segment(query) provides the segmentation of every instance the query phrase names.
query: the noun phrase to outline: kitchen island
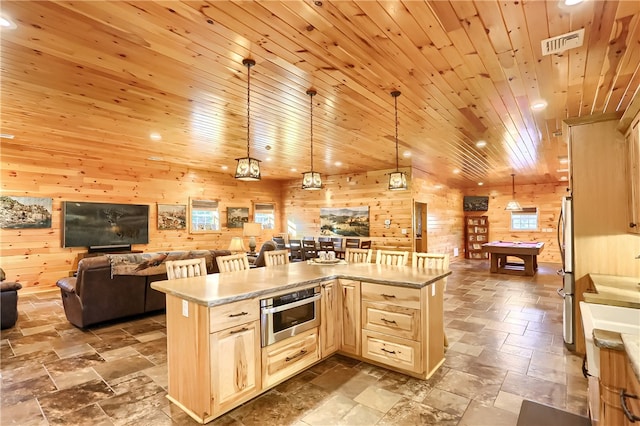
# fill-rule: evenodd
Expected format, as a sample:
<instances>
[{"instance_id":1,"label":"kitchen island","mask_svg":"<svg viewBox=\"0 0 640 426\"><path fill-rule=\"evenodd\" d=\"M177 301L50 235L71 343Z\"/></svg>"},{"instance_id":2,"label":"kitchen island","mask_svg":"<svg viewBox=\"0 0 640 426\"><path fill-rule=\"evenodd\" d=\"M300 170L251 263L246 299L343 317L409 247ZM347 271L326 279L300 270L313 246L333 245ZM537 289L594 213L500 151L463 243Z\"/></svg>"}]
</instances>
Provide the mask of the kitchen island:
<instances>
[{"instance_id":1,"label":"kitchen island","mask_svg":"<svg viewBox=\"0 0 640 426\"><path fill-rule=\"evenodd\" d=\"M410 267L369 264L346 264L328 265L303 263L298 263L190 278L154 282L151 287L167 294L168 398L200 423L208 422L289 378L336 352L422 379L430 377L444 361L443 298L443 280L451 271L414 269ZM261 347L260 300L290 292L320 286L319 326L270 345Z\"/></svg>"}]
</instances>

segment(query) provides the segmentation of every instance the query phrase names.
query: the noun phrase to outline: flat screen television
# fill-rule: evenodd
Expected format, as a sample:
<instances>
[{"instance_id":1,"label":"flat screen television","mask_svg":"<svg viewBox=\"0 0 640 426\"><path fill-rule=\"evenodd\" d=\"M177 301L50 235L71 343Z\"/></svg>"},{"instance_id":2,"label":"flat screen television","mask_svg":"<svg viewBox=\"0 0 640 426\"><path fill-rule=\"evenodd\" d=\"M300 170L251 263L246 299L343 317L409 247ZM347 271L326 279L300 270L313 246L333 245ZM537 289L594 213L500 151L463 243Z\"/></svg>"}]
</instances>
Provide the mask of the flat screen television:
<instances>
[{"instance_id":1,"label":"flat screen television","mask_svg":"<svg viewBox=\"0 0 640 426\"><path fill-rule=\"evenodd\" d=\"M487 211L488 207L489 197L487 196L464 196L463 203L463 211L467 212L468 211Z\"/></svg>"},{"instance_id":2,"label":"flat screen television","mask_svg":"<svg viewBox=\"0 0 640 426\"><path fill-rule=\"evenodd\" d=\"M63 201L63 247L121 246L135 244L149 244L149 205L141 205L85 202Z\"/></svg>"}]
</instances>

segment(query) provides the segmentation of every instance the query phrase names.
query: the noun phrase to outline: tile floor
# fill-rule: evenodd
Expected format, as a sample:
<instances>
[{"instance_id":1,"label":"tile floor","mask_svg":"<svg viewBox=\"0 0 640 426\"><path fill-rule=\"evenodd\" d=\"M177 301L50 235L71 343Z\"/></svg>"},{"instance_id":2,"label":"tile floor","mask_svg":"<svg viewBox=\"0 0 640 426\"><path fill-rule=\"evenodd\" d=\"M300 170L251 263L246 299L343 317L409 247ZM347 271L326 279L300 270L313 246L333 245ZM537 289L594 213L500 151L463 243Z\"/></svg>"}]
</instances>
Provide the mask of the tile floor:
<instances>
[{"instance_id":1,"label":"tile floor","mask_svg":"<svg viewBox=\"0 0 640 426\"><path fill-rule=\"evenodd\" d=\"M488 273L488 261L461 261L452 264L445 297L445 326L450 344L444 365L426 382L338 355L326 360L211 423L215 425L507 425L515 425L522 400L528 399L586 416L586 381L581 374L581 358L566 350L563 344L561 300L555 291L562 283L555 273L558 265L542 264L536 277L520 277ZM0 425L188 425L196 423L165 398L167 386L165 316L159 315L81 330L66 322L58 291L23 296L19 300L19 320L16 327L1 332L0 384Z\"/></svg>"}]
</instances>

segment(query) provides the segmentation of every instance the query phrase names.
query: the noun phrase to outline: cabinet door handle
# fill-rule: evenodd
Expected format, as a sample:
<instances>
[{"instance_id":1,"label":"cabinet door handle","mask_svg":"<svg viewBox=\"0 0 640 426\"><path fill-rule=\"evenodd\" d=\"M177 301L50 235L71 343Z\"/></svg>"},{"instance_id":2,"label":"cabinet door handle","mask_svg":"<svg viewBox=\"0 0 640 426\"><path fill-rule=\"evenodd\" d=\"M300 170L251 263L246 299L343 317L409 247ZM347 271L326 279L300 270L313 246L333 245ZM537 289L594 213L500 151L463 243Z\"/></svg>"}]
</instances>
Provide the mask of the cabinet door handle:
<instances>
[{"instance_id":1,"label":"cabinet door handle","mask_svg":"<svg viewBox=\"0 0 640 426\"><path fill-rule=\"evenodd\" d=\"M389 354L396 354L396 351L391 351L384 348L381 348L381 351L385 352Z\"/></svg>"},{"instance_id":2,"label":"cabinet door handle","mask_svg":"<svg viewBox=\"0 0 640 426\"><path fill-rule=\"evenodd\" d=\"M243 328L237 330L233 330L228 333L230 334L235 334L243 332L249 330L247 327L243 327Z\"/></svg>"},{"instance_id":3,"label":"cabinet door handle","mask_svg":"<svg viewBox=\"0 0 640 426\"><path fill-rule=\"evenodd\" d=\"M306 354L307 352L307 350L305 349L301 349L300 352L290 357L286 357L285 360L287 362L291 361L297 358Z\"/></svg>"},{"instance_id":4,"label":"cabinet door handle","mask_svg":"<svg viewBox=\"0 0 640 426\"><path fill-rule=\"evenodd\" d=\"M396 296L395 295L381 294L382 297L387 298L396 298Z\"/></svg>"},{"instance_id":5,"label":"cabinet door handle","mask_svg":"<svg viewBox=\"0 0 640 426\"><path fill-rule=\"evenodd\" d=\"M637 226L637 224L632 222L630 224L629 222L629 227L633 228Z\"/></svg>"},{"instance_id":6,"label":"cabinet door handle","mask_svg":"<svg viewBox=\"0 0 640 426\"><path fill-rule=\"evenodd\" d=\"M625 389L620 389L620 396L621 406L623 410L625 415L631 423L635 423L636 421L640 421L640 417L631 412L626 403L626 398L638 399L638 395L628 394L625 391Z\"/></svg>"},{"instance_id":7,"label":"cabinet door handle","mask_svg":"<svg viewBox=\"0 0 640 426\"><path fill-rule=\"evenodd\" d=\"M243 311L244 312L241 312L237 314L229 314L229 317L238 317L246 315L248 315L248 313Z\"/></svg>"},{"instance_id":8,"label":"cabinet door handle","mask_svg":"<svg viewBox=\"0 0 640 426\"><path fill-rule=\"evenodd\" d=\"M393 324L397 325L396 321L394 320L388 320L385 318L381 318L381 321L385 322L387 324Z\"/></svg>"}]
</instances>

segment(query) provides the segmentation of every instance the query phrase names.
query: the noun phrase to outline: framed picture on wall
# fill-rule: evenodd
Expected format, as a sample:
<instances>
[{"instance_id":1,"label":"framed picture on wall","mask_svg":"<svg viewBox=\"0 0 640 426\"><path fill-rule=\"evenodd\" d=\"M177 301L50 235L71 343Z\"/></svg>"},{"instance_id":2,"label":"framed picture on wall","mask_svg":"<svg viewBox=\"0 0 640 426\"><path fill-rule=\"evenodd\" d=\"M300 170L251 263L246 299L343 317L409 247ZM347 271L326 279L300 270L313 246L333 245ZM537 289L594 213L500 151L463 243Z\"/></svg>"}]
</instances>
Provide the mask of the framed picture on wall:
<instances>
[{"instance_id":1,"label":"framed picture on wall","mask_svg":"<svg viewBox=\"0 0 640 426\"><path fill-rule=\"evenodd\" d=\"M157 228L160 230L182 230L186 229L187 223L187 204L157 204Z\"/></svg>"},{"instance_id":2,"label":"framed picture on wall","mask_svg":"<svg viewBox=\"0 0 640 426\"><path fill-rule=\"evenodd\" d=\"M369 206L357 206L359 207L324 208L320 208L320 215L321 235L325 236L360 237L368 237L370 228L369 217Z\"/></svg>"},{"instance_id":3,"label":"framed picture on wall","mask_svg":"<svg viewBox=\"0 0 640 426\"><path fill-rule=\"evenodd\" d=\"M0 228L8 229L51 228L52 224L52 198L31 197L9 196L0 196Z\"/></svg>"},{"instance_id":4,"label":"framed picture on wall","mask_svg":"<svg viewBox=\"0 0 640 426\"><path fill-rule=\"evenodd\" d=\"M244 223L249 222L249 208L241 207L227 207L227 228L242 228Z\"/></svg>"}]
</instances>

